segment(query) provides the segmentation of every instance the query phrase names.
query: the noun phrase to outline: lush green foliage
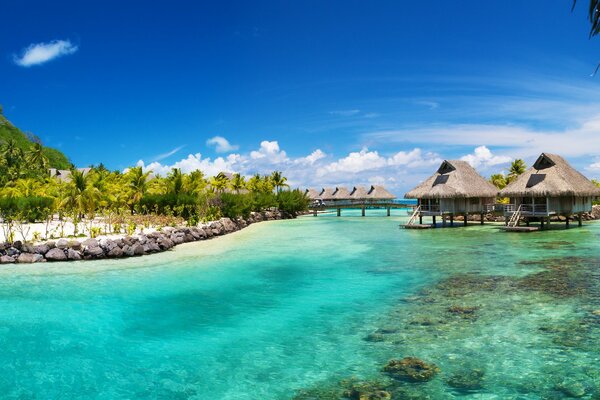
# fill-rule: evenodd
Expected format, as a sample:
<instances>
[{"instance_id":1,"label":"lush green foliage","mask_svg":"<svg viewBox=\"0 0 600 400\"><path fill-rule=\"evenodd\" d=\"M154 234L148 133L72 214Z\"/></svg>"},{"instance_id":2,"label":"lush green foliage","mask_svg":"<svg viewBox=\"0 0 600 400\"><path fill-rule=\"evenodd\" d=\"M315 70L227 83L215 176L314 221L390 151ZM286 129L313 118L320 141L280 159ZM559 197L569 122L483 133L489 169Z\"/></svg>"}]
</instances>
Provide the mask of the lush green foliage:
<instances>
[{"instance_id":1,"label":"lush green foliage","mask_svg":"<svg viewBox=\"0 0 600 400\"><path fill-rule=\"evenodd\" d=\"M5 221L11 221L18 220L30 222L41 221L46 220L55 210L54 203L55 205L54 199L47 197L32 196L34 197L0 197L0 216Z\"/></svg>"},{"instance_id":2,"label":"lush green foliage","mask_svg":"<svg viewBox=\"0 0 600 400\"><path fill-rule=\"evenodd\" d=\"M47 147L41 146L38 138L31 134L26 134L10 123L0 112L0 144L3 148L0 163L0 183L4 182L2 177L10 174L12 179L16 177L37 175L41 174L45 175L47 168L69 169L71 164L65 155L58 150ZM9 144L8 153L5 152L7 144ZM41 164L43 160L46 164ZM10 158L6 158L7 154Z\"/></svg>"},{"instance_id":3,"label":"lush green foliage","mask_svg":"<svg viewBox=\"0 0 600 400\"><path fill-rule=\"evenodd\" d=\"M106 231L123 232L134 229L139 224L146 226L169 223L184 220L189 224L195 224L203 220L213 220L225 216L233 218L246 217L253 211L261 211L277 207L293 215L307 208L308 202L300 191L283 191L288 186L286 178L279 171L266 176L254 175L248 179L241 175L220 173L213 177L206 177L200 170L185 174L179 169L174 169L165 176L155 176L139 167L134 167L125 172L109 171L102 164L87 171L71 169L70 175L60 178L50 177L48 167L65 168L69 163L62 153L44 147L37 141L32 141L0 115L0 193L0 216L5 223L12 221L43 221L55 214L63 221L68 220L74 224L75 235L82 226L91 234L98 235L98 228L94 226L94 219L98 217L107 225Z\"/></svg>"}]
</instances>

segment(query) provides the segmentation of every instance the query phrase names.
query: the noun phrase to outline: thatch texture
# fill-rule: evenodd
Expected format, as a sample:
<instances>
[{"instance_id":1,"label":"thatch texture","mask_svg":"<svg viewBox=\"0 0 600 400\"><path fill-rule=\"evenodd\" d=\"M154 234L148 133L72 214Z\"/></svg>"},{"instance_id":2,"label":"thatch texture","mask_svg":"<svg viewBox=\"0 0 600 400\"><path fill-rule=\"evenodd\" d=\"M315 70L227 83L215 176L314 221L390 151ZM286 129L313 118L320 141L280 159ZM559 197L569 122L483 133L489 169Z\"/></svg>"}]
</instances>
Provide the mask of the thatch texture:
<instances>
[{"instance_id":1,"label":"thatch texture","mask_svg":"<svg viewBox=\"0 0 600 400\"><path fill-rule=\"evenodd\" d=\"M332 195L332 199L335 200L346 200L350 199L350 191L347 189L343 187L336 187L334 192Z\"/></svg>"},{"instance_id":2,"label":"thatch texture","mask_svg":"<svg viewBox=\"0 0 600 400\"><path fill-rule=\"evenodd\" d=\"M471 165L464 161L458 160L446 160L441 164L436 173L412 190L406 193L404 197L408 199L424 199L457 198L494 197L498 194L498 189L482 177Z\"/></svg>"},{"instance_id":3,"label":"thatch texture","mask_svg":"<svg viewBox=\"0 0 600 400\"><path fill-rule=\"evenodd\" d=\"M322 190L318 190L313 188L308 188L310 189L306 189L305 194L310 200L315 200L320 198L320 194Z\"/></svg>"},{"instance_id":4,"label":"thatch texture","mask_svg":"<svg viewBox=\"0 0 600 400\"><path fill-rule=\"evenodd\" d=\"M389 200L394 199L397 197L391 193L384 188L383 186L377 185L373 185L368 192L368 198L378 200Z\"/></svg>"},{"instance_id":5,"label":"thatch texture","mask_svg":"<svg viewBox=\"0 0 600 400\"><path fill-rule=\"evenodd\" d=\"M364 200L368 198L368 191L365 187L359 186L358 187L354 187L350 194L350 198L353 200Z\"/></svg>"},{"instance_id":6,"label":"thatch texture","mask_svg":"<svg viewBox=\"0 0 600 400\"><path fill-rule=\"evenodd\" d=\"M501 197L544 197L575 196L579 197L600 196L600 189L584 176L576 170L564 159L558 155L546 153L542 153L533 166L500 191Z\"/></svg>"},{"instance_id":7,"label":"thatch texture","mask_svg":"<svg viewBox=\"0 0 600 400\"><path fill-rule=\"evenodd\" d=\"M324 188L321 192L319 196L320 199L325 200L333 200L333 194L335 191L335 189L333 188Z\"/></svg>"}]
</instances>

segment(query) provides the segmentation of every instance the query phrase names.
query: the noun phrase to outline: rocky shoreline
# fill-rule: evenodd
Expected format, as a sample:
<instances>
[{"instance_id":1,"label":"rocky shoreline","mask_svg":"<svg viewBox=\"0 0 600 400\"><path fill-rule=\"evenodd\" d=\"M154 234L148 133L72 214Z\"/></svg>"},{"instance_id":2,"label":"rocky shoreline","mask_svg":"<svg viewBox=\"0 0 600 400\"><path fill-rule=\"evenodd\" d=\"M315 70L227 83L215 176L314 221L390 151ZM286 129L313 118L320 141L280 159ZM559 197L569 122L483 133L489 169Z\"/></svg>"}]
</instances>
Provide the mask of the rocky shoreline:
<instances>
[{"instance_id":1,"label":"rocky shoreline","mask_svg":"<svg viewBox=\"0 0 600 400\"><path fill-rule=\"evenodd\" d=\"M0 264L52 262L57 261L73 261L112 258L122 258L140 256L166 251L180 244L206 240L240 230L251 224L259 222L295 218L295 216L278 211L268 211L259 213L253 213L247 218L232 219L226 218L193 227L165 227L160 230L146 234L139 234L117 238L105 238L99 239L89 238L81 241L74 239L60 239L56 241L49 241L37 244L23 243L19 241L12 243L0 243Z\"/></svg>"}]
</instances>

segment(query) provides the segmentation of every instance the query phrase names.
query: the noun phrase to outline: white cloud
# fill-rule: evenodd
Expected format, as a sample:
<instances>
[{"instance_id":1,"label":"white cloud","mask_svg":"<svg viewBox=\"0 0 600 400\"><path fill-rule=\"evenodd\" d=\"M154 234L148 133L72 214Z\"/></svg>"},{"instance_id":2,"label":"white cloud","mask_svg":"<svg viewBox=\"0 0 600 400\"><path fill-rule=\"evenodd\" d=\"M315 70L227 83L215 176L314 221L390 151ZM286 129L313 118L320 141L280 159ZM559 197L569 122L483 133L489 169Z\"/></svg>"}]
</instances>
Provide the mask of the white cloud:
<instances>
[{"instance_id":1,"label":"white cloud","mask_svg":"<svg viewBox=\"0 0 600 400\"><path fill-rule=\"evenodd\" d=\"M322 167L317 171L317 175L323 176L324 175L337 172L348 173L353 173L376 169L381 168L387 165L387 162L385 158L379 155L378 151L370 151L366 148L364 148L358 152L352 152L345 157Z\"/></svg>"},{"instance_id":2,"label":"white cloud","mask_svg":"<svg viewBox=\"0 0 600 400\"><path fill-rule=\"evenodd\" d=\"M298 164L311 165L315 164L318 161L328 156L322 151L323 150L318 149L314 151L309 155L297 159L293 161Z\"/></svg>"},{"instance_id":3,"label":"white cloud","mask_svg":"<svg viewBox=\"0 0 600 400\"><path fill-rule=\"evenodd\" d=\"M288 160L286 152L280 149L279 145L277 141L265 141L260 142L260 148L255 151L251 151L250 158L255 160L264 159L270 162L275 163L279 163L284 162Z\"/></svg>"},{"instance_id":4,"label":"white cloud","mask_svg":"<svg viewBox=\"0 0 600 400\"><path fill-rule=\"evenodd\" d=\"M221 136L214 136L206 141L207 146L214 146L217 153L223 153L235 151L239 149L239 146L231 144L227 139Z\"/></svg>"},{"instance_id":5,"label":"white cloud","mask_svg":"<svg viewBox=\"0 0 600 400\"><path fill-rule=\"evenodd\" d=\"M77 45L73 45L69 40L56 40L51 42L32 44L23 50L20 56L14 56L14 61L18 66L28 67L45 63L59 57L75 53L78 49Z\"/></svg>"},{"instance_id":6,"label":"white cloud","mask_svg":"<svg viewBox=\"0 0 600 400\"><path fill-rule=\"evenodd\" d=\"M349 110L340 110L332 111L328 112L332 115L343 116L351 116L356 115L360 113L360 110L358 109L351 109Z\"/></svg>"},{"instance_id":7,"label":"white cloud","mask_svg":"<svg viewBox=\"0 0 600 400\"><path fill-rule=\"evenodd\" d=\"M159 161L167 158L175 154L185 147L186 146L182 145L168 152L161 154L160 154L152 159L155 161Z\"/></svg>"},{"instance_id":8,"label":"white cloud","mask_svg":"<svg viewBox=\"0 0 600 400\"><path fill-rule=\"evenodd\" d=\"M508 163L513 159L508 156L495 155L485 146L479 146L474 149L474 153L463 156L460 160L466 161L475 168L479 168L481 167L485 168L502 164Z\"/></svg>"},{"instance_id":9,"label":"white cloud","mask_svg":"<svg viewBox=\"0 0 600 400\"><path fill-rule=\"evenodd\" d=\"M415 143L439 146L496 146L510 149L510 153L517 157L523 158L536 156L543 152L557 153L567 157L574 157L594 155L600 154L600 141L597 134L600 130L600 113L581 122L577 125L560 130L533 129L526 126L510 125L463 124L431 126L423 128L394 130L373 132L365 135L365 139L373 143L385 143L389 145L395 143Z\"/></svg>"}]
</instances>

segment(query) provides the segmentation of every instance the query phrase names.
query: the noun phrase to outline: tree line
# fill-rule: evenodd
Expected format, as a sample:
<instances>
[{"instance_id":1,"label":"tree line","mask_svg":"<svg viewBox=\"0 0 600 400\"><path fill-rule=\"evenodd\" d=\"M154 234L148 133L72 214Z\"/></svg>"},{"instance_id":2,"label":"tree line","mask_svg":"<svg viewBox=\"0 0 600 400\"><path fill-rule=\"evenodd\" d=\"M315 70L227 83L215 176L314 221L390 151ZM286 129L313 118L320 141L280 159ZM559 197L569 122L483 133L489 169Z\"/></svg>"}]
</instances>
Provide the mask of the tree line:
<instances>
[{"instance_id":1,"label":"tree line","mask_svg":"<svg viewBox=\"0 0 600 400\"><path fill-rule=\"evenodd\" d=\"M195 225L202 221L214 220L224 217L234 218L246 217L251 213L276 208L283 212L294 215L306 209L309 203L303 192L289 189L286 178L278 170L268 175L257 174L248 178L240 174L230 174L220 173L215 176L207 176L200 170L185 173L175 167L165 176L155 175L137 166L124 171L110 171L101 164L86 170L71 169L66 179L49 176L47 158L35 143L29 151L22 151L9 140L0 146L0 213L6 238L14 237L17 232L26 237L27 222L41 222L49 226L53 220L59 224L73 223L74 234L85 233L95 236L101 233L130 233L140 226L162 226L182 224ZM41 239L49 236L48 230L38 233ZM54 235L62 236L60 231Z\"/></svg>"}]
</instances>

